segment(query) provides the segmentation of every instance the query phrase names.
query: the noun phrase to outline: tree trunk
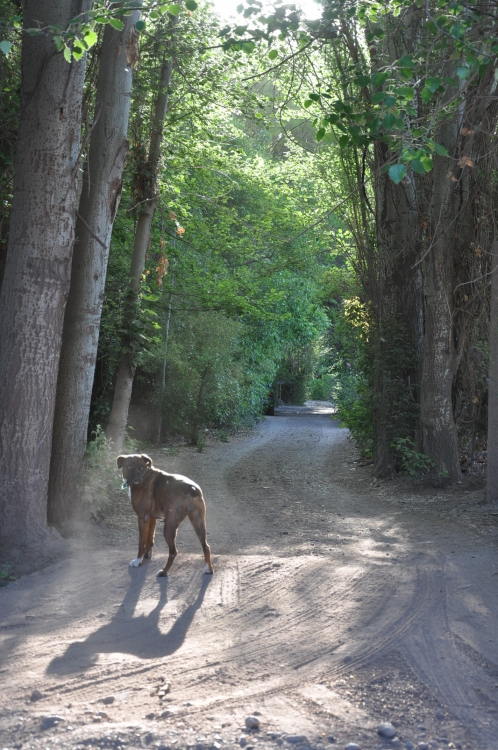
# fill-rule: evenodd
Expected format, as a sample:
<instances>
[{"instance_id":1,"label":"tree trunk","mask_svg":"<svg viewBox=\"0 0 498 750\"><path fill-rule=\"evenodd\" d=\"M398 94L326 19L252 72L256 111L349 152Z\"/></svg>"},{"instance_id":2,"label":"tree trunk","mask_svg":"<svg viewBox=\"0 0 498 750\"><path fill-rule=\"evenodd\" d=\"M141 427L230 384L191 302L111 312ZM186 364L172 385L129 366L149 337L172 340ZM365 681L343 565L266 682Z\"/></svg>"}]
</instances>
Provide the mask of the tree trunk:
<instances>
[{"instance_id":1,"label":"tree trunk","mask_svg":"<svg viewBox=\"0 0 498 750\"><path fill-rule=\"evenodd\" d=\"M77 181L74 174L80 146L84 60L67 64L62 53L58 53L50 35L31 36L24 33L22 47L22 72L21 103L8 253L0 300L0 517L1 536L25 542L58 540L47 528L47 494L57 377L65 305L69 289L73 239ZM90 4L87 0L24 0L24 27L35 26L38 20L43 27L57 24L65 28L71 18L86 10Z\"/></svg>"},{"instance_id":2,"label":"tree trunk","mask_svg":"<svg viewBox=\"0 0 498 750\"><path fill-rule=\"evenodd\" d=\"M130 275L130 293L127 297L125 313L125 325L133 319L136 302L145 265L152 224L158 200L157 189L157 175L160 159L163 126L168 106L169 89L174 62L165 55L161 69L158 95L155 104L151 138L147 163L143 165L142 173L150 175L148 185L138 199L140 210L135 236ZM135 368L133 352L127 351L122 354L118 368L113 402L109 422L106 433L116 452L121 453L130 404Z\"/></svg>"},{"instance_id":3,"label":"tree trunk","mask_svg":"<svg viewBox=\"0 0 498 750\"><path fill-rule=\"evenodd\" d=\"M64 321L63 340L58 378L49 490L48 513L50 523L60 523L73 516L80 494L77 482L83 474L91 396L93 384L110 241L121 192L121 176L128 148L127 138L133 65L138 56L135 24L140 15L137 11L126 17L124 30L118 31L109 25L105 29L97 83L95 116L76 225L76 239L73 257L70 293Z\"/></svg>"},{"instance_id":4,"label":"tree trunk","mask_svg":"<svg viewBox=\"0 0 498 750\"><path fill-rule=\"evenodd\" d=\"M487 502L494 505L498 503L498 267L498 242L494 241L492 248L491 271L492 269L491 283L490 325L489 336L489 371L488 394L488 428L487 451Z\"/></svg>"},{"instance_id":5,"label":"tree trunk","mask_svg":"<svg viewBox=\"0 0 498 750\"><path fill-rule=\"evenodd\" d=\"M376 234L378 258L378 287L374 301L377 329L377 341L374 378L375 400L374 406L375 422L375 476L389 476L393 470L393 440L402 437L413 437L417 421L415 415L418 392L415 388L419 382L420 353L422 334L422 280L420 267L417 263L420 247L420 229L417 187L414 173L397 186L382 169L392 155L383 144L377 144L375 189L376 209Z\"/></svg>"},{"instance_id":6,"label":"tree trunk","mask_svg":"<svg viewBox=\"0 0 498 750\"><path fill-rule=\"evenodd\" d=\"M423 451L436 464L433 473L452 482L461 479L461 474L456 427L453 412L452 388L461 353L461 342L455 340L453 304L455 282L454 275L454 252L457 216L459 207L459 191L450 177L454 163L454 158L437 156L430 182L430 206L428 246L424 251L424 320L425 324L421 389L421 431ZM437 139L453 156L457 145L459 125L455 120L440 127Z\"/></svg>"}]
</instances>

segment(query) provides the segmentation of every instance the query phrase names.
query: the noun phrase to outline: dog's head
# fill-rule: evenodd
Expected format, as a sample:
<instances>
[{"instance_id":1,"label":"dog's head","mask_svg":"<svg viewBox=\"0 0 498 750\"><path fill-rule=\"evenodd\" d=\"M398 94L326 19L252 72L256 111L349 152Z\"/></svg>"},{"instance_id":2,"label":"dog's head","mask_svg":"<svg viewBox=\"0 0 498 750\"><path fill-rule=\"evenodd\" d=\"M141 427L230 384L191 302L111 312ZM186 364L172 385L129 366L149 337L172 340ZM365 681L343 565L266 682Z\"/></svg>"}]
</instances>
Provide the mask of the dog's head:
<instances>
[{"instance_id":1,"label":"dog's head","mask_svg":"<svg viewBox=\"0 0 498 750\"><path fill-rule=\"evenodd\" d=\"M152 460L147 454L131 454L129 455L122 455L117 457L117 467L122 470L123 479L130 488L133 485L140 485L143 479L145 471L152 467Z\"/></svg>"}]
</instances>

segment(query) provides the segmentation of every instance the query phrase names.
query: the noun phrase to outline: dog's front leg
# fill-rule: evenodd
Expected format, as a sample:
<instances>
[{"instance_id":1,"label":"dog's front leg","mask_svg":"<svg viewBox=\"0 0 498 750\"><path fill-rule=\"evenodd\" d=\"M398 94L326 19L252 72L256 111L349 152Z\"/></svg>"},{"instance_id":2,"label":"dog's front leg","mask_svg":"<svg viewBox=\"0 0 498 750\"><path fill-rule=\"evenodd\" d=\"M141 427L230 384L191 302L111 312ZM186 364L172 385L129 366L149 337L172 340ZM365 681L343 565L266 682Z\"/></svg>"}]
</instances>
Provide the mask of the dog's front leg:
<instances>
[{"instance_id":1,"label":"dog's front leg","mask_svg":"<svg viewBox=\"0 0 498 750\"><path fill-rule=\"evenodd\" d=\"M149 517L147 514L146 519L140 518L138 519L139 535L139 540L138 553L136 558L129 563L129 567L137 567L141 566L147 547L147 539L149 527Z\"/></svg>"}]
</instances>

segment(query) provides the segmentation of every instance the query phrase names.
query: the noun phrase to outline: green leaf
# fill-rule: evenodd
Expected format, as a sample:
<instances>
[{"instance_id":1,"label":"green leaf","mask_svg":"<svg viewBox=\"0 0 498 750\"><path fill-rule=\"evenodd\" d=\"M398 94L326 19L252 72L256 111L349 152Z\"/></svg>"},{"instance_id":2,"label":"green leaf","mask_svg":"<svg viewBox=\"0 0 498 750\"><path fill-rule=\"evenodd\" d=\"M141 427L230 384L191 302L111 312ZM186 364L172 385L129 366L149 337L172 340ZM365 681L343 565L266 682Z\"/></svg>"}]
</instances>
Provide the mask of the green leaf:
<instances>
[{"instance_id":1,"label":"green leaf","mask_svg":"<svg viewBox=\"0 0 498 750\"><path fill-rule=\"evenodd\" d=\"M412 168L414 172L424 175L426 171L419 158L414 158L410 163Z\"/></svg>"},{"instance_id":2,"label":"green leaf","mask_svg":"<svg viewBox=\"0 0 498 750\"><path fill-rule=\"evenodd\" d=\"M406 166L400 163L392 165L389 169L389 177L395 184L399 184L406 174L407 170Z\"/></svg>"},{"instance_id":3,"label":"green leaf","mask_svg":"<svg viewBox=\"0 0 498 750\"><path fill-rule=\"evenodd\" d=\"M424 87L422 90L420 95L422 100L424 103L428 103L431 99L433 96L433 92L430 91L430 89Z\"/></svg>"},{"instance_id":4,"label":"green leaf","mask_svg":"<svg viewBox=\"0 0 498 750\"><path fill-rule=\"evenodd\" d=\"M371 80L369 76L363 75L358 75L354 80L355 84L361 87L367 86L369 85Z\"/></svg>"},{"instance_id":5,"label":"green leaf","mask_svg":"<svg viewBox=\"0 0 498 750\"><path fill-rule=\"evenodd\" d=\"M434 144L434 149L437 154L443 156L447 156L449 155L447 149L443 146L439 144L435 143Z\"/></svg>"},{"instance_id":6,"label":"green leaf","mask_svg":"<svg viewBox=\"0 0 498 750\"><path fill-rule=\"evenodd\" d=\"M72 53L75 60L80 60L83 56L85 49L82 47L77 44L76 43L73 47Z\"/></svg>"},{"instance_id":7,"label":"green leaf","mask_svg":"<svg viewBox=\"0 0 498 750\"><path fill-rule=\"evenodd\" d=\"M414 91L413 87L409 86L401 86L396 92L398 95L406 100L412 100L414 97Z\"/></svg>"},{"instance_id":8,"label":"green leaf","mask_svg":"<svg viewBox=\"0 0 498 750\"><path fill-rule=\"evenodd\" d=\"M146 24L144 20L140 20L135 23L135 27L137 31L141 32L145 30L146 26Z\"/></svg>"},{"instance_id":9,"label":"green leaf","mask_svg":"<svg viewBox=\"0 0 498 750\"><path fill-rule=\"evenodd\" d=\"M161 6L161 11L163 12L167 12L174 16L180 15L179 14L181 10L181 6L178 4L170 4L168 5Z\"/></svg>"},{"instance_id":10,"label":"green leaf","mask_svg":"<svg viewBox=\"0 0 498 750\"><path fill-rule=\"evenodd\" d=\"M426 172L430 172L433 167L433 160L428 156L420 156L420 161L424 168Z\"/></svg>"},{"instance_id":11,"label":"green leaf","mask_svg":"<svg viewBox=\"0 0 498 750\"><path fill-rule=\"evenodd\" d=\"M435 77L431 78L428 78L425 83L425 87L431 91L433 94L438 89L442 82L442 79L439 77Z\"/></svg>"},{"instance_id":12,"label":"green leaf","mask_svg":"<svg viewBox=\"0 0 498 750\"><path fill-rule=\"evenodd\" d=\"M371 103L374 104L382 102L387 96L388 95L384 92L376 92L371 98Z\"/></svg>"},{"instance_id":13,"label":"green leaf","mask_svg":"<svg viewBox=\"0 0 498 750\"><path fill-rule=\"evenodd\" d=\"M198 6L196 1L194 0L185 0L185 6L188 10L192 11L196 10Z\"/></svg>"},{"instance_id":14,"label":"green leaf","mask_svg":"<svg viewBox=\"0 0 498 750\"><path fill-rule=\"evenodd\" d=\"M456 73L459 78L461 79L465 79L469 76L470 72L471 72L469 67L467 66L461 66L456 69Z\"/></svg>"},{"instance_id":15,"label":"green leaf","mask_svg":"<svg viewBox=\"0 0 498 750\"><path fill-rule=\"evenodd\" d=\"M317 141L321 141L324 137L326 133L325 129L324 128L320 128L316 133L316 139Z\"/></svg>"},{"instance_id":16,"label":"green leaf","mask_svg":"<svg viewBox=\"0 0 498 750\"><path fill-rule=\"evenodd\" d=\"M97 41L98 37L97 33L93 30L89 30L84 34L83 39L84 42L87 48L88 49L89 49L93 46L94 46Z\"/></svg>"},{"instance_id":17,"label":"green leaf","mask_svg":"<svg viewBox=\"0 0 498 750\"><path fill-rule=\"evenodd\" d=\"M253 52L256 46L255 42L250 41L246 41L248 42L243 42L242 46L242 50L246 53L249 54Z\"/></svg>"},{"instance_id":18,"label":"green leaf","mask_svg":"<svg viewBox=\"0 0 498 750\"><path fill-rule=\"evenodd\" d=\"M305 108L309 108L311 106L312 102L310 99L304 101L303 105Z\"/></svg>"},{"instance_id":19,"label":"green leaf","mask_svg":"<svg viewBox=\"0 0 498 750\"><path fill-rule=\"evenodd\" d=\"M350 141L349 136L345 135L343 135L339 137L338 141L341 148L345 148L349 145Z\"/></svg>"},{"instance_id":20,"label":"green leaf","mask_svg":"<svg viewBox=\"0 0 498 750\"><path fill-rule=\"evenodd\" d=\"M7 56L9 53L12 46L12 43L6 40L2 40L0 43L0 50L3 54Z\"/></svg>"},{"instance_id":21,"label":"green leaf","mask_svg":"<svg viewBox=\"0 0 498 750\"><path fill-rule=\"evenodd\" d=\"M379 71L373 78L373 85L378 88L379 88L385 83L389 76L389 73L385 72L381 73Z\"/></svg>"},{"instance_id":22,"label":"green leaf","mask_svg":"<svg viewBox=\"0 0 498 750\"><path fill-rule=\"evenodd\" d=\"M274 60L278 57L278 53L277 50L271 50L268 54L268 56L270 60Z\"/></svg>"},{"instance_id":23,"label":"green leaf","mask_svg":"<svg viewBox=\"0 0 498 750\"><path fill-rule=\"evenodd\" d=\"M72 58L71 51L68 47L65 47L64 50L64 57L67 62L70 63Z\"/></svg>"},{"instance_id":24,"label":"green leaf","mask_svg":"<svg viewBox=\"0 0 498 750\"><path fill-rule=\"evenodd\" d=\"M399 67L404 68L413 68L414 64L413 60L411 56L405 56L399 59L398 62Z\"/></svg>"},{"instance_id":25,"label":"green leaf","mask_svg":"<svg viewBox=\"0 0 498 750\"><path fill-rule=\"evenodd\" d=\"M110 18L109 21L110 25L117 30L121 31L124 27L123 23L120 19L116 18Z\"/></svg>"},{"instance_id":26,"label":"green leaf","mask_svg":"<svg viewBox=\"0 0 498 750\"><path fill-rule=\"evenodd\" d=\"M388 129L392 128L396 120L396 117L392 114L388 114L384 117L383 122L383 126Z\"/></svg>"}]
</instances>

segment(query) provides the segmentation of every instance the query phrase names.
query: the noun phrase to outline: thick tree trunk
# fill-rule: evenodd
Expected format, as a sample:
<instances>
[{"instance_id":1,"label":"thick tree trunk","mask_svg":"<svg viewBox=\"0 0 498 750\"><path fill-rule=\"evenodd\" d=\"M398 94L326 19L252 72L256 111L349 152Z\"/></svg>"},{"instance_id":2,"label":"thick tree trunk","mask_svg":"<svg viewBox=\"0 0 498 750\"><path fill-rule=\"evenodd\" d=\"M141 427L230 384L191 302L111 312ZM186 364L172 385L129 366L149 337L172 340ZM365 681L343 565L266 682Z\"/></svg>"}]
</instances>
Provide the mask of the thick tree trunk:
<instances>
[{"instance_id":1,"label":"thick tree trunk","mask_svg":"<svg viewBox=\"0 0 498 750\"><path fill-rule=\"evenodd\" d=\"M168 96L173 66L173 62L165 57L161 70L158 94L155 104L152 132L147 164L143 165L143 172L151 176L149 184L137 201L141 204L135 237L130 275L130 287L131 293L128 297L128 308L125 312L125 320L131 320L135 303L140 287L140 282L144 269L152 224L158 200L156 179L160 160L163 127L168 105ZM118 368L114 396L110 418L106 433L116 452L121 453L130 404L135 368L132 355L128 352L122 355Z\"/></svg>"},{"instance_id":2,"label":"thick tree trunk","mask_svg":"<svg viewBox=\"0 0 498 750\"><path fill-rule=\"evenodd\" d=\"M57 377L64 313L69 287L74 235L74 222L77 181L74 174L80 145L84 60L67 64L62 53L57 53L50 35L31 36L26 33L23 37L21 103L8 253L0 301L0 535L23 542L54 539L47 526L47 495ZM85 0L24 0L24 25L34 27L37 20L44 26L58 24L65 28L71 18L88 8L90 3Z\"/></svg>"},{"instance_id":3,"label":"thick tree trunk","mask_svg":"<svg viewBox=\"0 0 498 750\"><path fill-rule=\"evenodd\" d=\"M424 251L424 298L425 322L421 392L421 431L423 451L435 464L433 473L452 482L461 478L458 445L452 398L453 384L461 354L461 342L455 341L454 318L454 249L459 200L458 183L450 179L454 162L450 157L436 157L430 184L431 191L428 246ZM437 141L445 146L450 154L454 154L457 142L459 126L456 121L440 126Z\"/></svg>"},{"instance_id":4,"label":"thick tree trunk","mask_svg":"<svg viewBox=\"0 0 498 750\"><path fill-rule=\"evenodd\" d=\"M64 322L63 340L58 378L49 491L48 514L50 523L60 523L68 520L75 511L79 497L78 480L83 475L90 405L94 375L109 248L114 220L119 203L122 172L128 148L127 138L133 63L138 58L135 24L139 17L138 11L125 18L125 28L121 32L108 25L105 29L97 83L95 115L88 160L85 171L76 227L76 239L73 258L70 292Z\"/></svg>"},{"instance_id":5,"label":"thick tree trunk","mask_svg":"<svg viewBox=\"0 0 498 750\"><path fill-rule=\"evenodd\" d=\"M494 241L492 248L491 269L491 285L490 324L489 337L489 370L488 393L488 428L487 451L487 502L494 505L498 504L498 242Z\"/></svg>"},{"instance_id":6,"label":"thick tree trunk","mask_svg":"<svg viewBox=\"0 0 498 750\"><path fill-rule=\"evenodd\" d=\"M379 272L378 288L374 304L378 337L374 376L375 400L375 472L377 476L389 476L393 470L393 454L392 441L400 437L407 437L415 428L413 412L407 413L411 405L408 401L418 399L419 368L422 333L422 280L420 267L417 263L420 247L420 229L417 187L413 173L397 186L381 168L391 156L384 144L377 144L375 189L376 209L376 234Z\"/></svg>"}]
</instances>

